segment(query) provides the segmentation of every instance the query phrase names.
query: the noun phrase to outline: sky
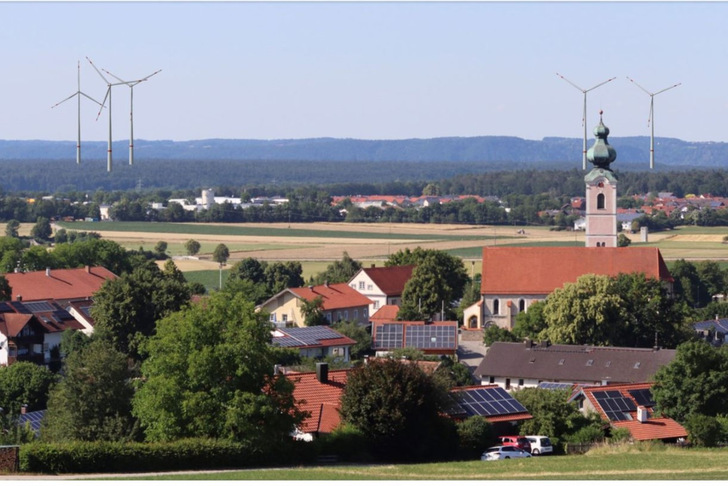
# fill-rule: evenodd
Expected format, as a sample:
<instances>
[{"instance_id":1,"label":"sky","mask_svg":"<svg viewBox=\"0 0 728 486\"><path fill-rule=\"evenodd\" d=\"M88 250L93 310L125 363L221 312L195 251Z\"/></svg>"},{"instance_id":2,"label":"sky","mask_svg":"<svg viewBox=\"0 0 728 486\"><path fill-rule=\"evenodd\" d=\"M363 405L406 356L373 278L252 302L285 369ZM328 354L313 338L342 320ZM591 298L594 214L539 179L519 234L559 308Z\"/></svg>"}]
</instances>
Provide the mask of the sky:
<instances>
[{"instance_id":1,"label":"sky","mask_svg":"<svg viewBox=\"0 0 728 486\"><path fill-rule=\"evenodd\" d=\"M0 140L77 140L77 98L50 107L77 91L77 65L80 60L81 91L101 102L108 86L85 59L125 80L140 79L158 70L162 71L134 88L134 139L155 140L349 138L364 140L484 136L513 136L537 141L545 137L583 138L582 116L585 90L613 77L617 78L587 93L587 127L590 138L601 109L611 137L649 136L650 96L626 77L653 93L678 83L682 85L654 96L655 136L694 141L728 142L728 32L728 2L134 2L0 2L2 69L0 79ZM111 122L114 141L130 138L130 89L123 85L111 87ZM110 117L105 109L97 120L98 106L82 97L82 141L107 141ZM557 72L582 89L568 84Z\"/></svg>"}]
</instances>

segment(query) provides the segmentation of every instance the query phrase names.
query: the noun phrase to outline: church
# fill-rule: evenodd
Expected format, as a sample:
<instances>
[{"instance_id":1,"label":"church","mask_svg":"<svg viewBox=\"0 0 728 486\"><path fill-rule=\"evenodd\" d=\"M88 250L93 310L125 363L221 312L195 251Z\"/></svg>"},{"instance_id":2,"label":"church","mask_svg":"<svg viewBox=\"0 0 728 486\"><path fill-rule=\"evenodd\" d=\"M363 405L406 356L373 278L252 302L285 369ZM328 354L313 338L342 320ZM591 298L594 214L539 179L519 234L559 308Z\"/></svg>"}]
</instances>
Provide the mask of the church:
<instances>
[{"instance_id":1,"label":"church","mask_svg":"<svg viewBox=\"0 0 728 486\"><path fill-rule=\"evenodd\" d=\"M551 292L569 282L575 282L581 275L592 274L615 276L621 273L644 273L647 277L659 279L671 288L672 278L658 248L643 248L617 247L617 191L618 179L609 165L616 159L616 150L608 144L609 129L604 125L600 111L600 122L593 132L596 138L593 146L587 151L587 160L595 166L585 177L586 209L586 230L585 247L484 247L482 263L481 300L464 311L464 328L469 329L481 329L495 325L509 330L513 328L518 313L527 311L530 304L546 298Z\"/></svg>"}]
</instances>

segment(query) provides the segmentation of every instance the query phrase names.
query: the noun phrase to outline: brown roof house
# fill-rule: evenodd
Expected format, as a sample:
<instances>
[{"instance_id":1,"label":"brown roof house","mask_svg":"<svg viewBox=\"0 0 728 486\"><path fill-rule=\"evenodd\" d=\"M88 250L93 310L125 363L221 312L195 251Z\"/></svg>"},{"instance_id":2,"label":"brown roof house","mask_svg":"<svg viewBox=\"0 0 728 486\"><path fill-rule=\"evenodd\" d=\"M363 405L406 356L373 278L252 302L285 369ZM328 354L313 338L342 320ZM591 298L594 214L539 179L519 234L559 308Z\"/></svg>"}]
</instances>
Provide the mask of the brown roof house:
<instances>
[{"instance_id":1,"label":"brown roof house","mask_svg":"<svg viewBox=\"0 0 728 486\"><path fill-rule=\"evenodd\" d=\"M47 269L43 271L38 271L22 273L9 273L4 275L11 288L13 299L27 301L47 300L51 299L65 306L69 301L90 299L101 287L106 280L116 279L117 277L114 273L101 266L89 267L73 269Z\"/></svg>"},{"instance_id":2,"label":"brown roof house","mask_svg":"<svg viewBox=\"0 0 728 486\"><path fill-rule=\"evenodd\" d=\"M669 363L674 359L676 351L671 349L646 348L605 347L582 345L552 345L547 342L535 343L527 339L524 343L494 342L487 350L483 359L476 369L475 376L483 384L498 384L507 390L528 387L537 387L541 382L599 385L639 383L649 382L659 368Z\"/></svg>"},{"instance_id":3,"label":"brown roof house","mask_svg":"<svg viewBox=\"0 0 728 486\"><path fill-rule=\"evenodd\" d=\"M407 282L411 277L415 265L408 265L404 266L378 267L363 268L348 281L349 286L368 298L372 301L369 311L369 315L372 315L383 306L392 305L400 306L402 293Z\"/></svg>"},{"instance_id":4,"label":"brown roof house","mask_svg":"<svg viewBox=\"0 0 728 486\"><path fill-rule=\"evenodd\" d=\"M466 328L484 328L493 325L508 329L513 328L517 314L526 311L531 303L545 299L551 292L569 282L575 282L582 275L591 274L615 276L621 273L642 273L648 277L662 280L671 291L672 278L658 248L602 247L484 247L483 252L481 289L481 300L466 310L464 317Z\"/></svg>"},{"instance_id":5,"label":"brown roof house","mask_svg":"<svg viewBox=\"0 0 728 486\"><path fill-rule=\"evenodd\" d=\"M638 384L595 386L586 386L577 388L568 401L575 402L583 413L596 412L614 428L620 428L629 430L631 437L636 441L659 440L666 442L674 442L687 438L687 430L673 419L656 415L654 409L655 404L651 392L651 383L640 383Z\"/></svg>"},{"instance_id":6,"label":"brown roof house","mask_svg":"<svg viewBox=\"0 0 728 486\"><path fill-rule=\"evenodd\" d=\"M340 283L285 289L261 304L256 309L260 312L269 314L271 322L277 327L305 327L305 318L300 310L304 300L310 302L320 297L322 301L323 312L328 322L332 324L342 320L354 322L363 326L368 325L370 300L344 283Z\"/></svg>"}]
</instances>

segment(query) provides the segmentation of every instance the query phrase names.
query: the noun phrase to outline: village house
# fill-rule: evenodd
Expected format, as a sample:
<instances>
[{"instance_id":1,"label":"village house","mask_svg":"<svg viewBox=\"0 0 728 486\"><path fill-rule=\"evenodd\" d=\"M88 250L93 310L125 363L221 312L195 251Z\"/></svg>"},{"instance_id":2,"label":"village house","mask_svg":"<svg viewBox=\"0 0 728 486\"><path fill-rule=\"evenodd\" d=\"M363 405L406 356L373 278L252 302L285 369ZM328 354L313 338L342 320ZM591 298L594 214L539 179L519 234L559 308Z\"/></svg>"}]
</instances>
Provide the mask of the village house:
<instances>
[{"instance_id":1,"label":"village house","mask_svg":"<svg viewBox=\"0 0 728 486\"><path fill-rule=\"evenodd\" d=\"M665 442L673 442L686 439L688 434L685 428L672 419L655 415L654 408L655 404L651 392L651 383L635 383L626 385L588 386L578 387L567 402L575 402L580 410L586 415L591 412L596 412L614 428L628 430L633 440L639 441L658 440Z\"/></svg>"},{"instance_id":2,"label":"village house","mask_svg":"<svg viewBox=\"0 0 728 486\"><path fill-rule=\"evenodd\" d=\"M376 267L373 265L369 268L363 268L356 273L348 282L349 286L372 301L369 310L370 317L382 307L389 305L393 305L400 306L402 294L407 281L411 278L415 265L380 267Z\"/></svg>"},{"instance_id":3,"label":"village house","mask_svg":"<svg viewBox=\"0 0 728 486\"><path fill-rule=\"evenodd\" d=\"M257 311L268 314L271 322L277 327L305 327L305 317L301 311L304 301L311 302L320 297L322 305L321 309L327 321L332 324L341 321L351 321L363 326L368 325L369 309L372 301L344 283L334 284L327 284L320 285L285 289L256 307Z\"/></svg>"},{"instance_id":4,"label":"village house","mask_svg":"<svg viewBox=\"0 0 728 486\"><path fill-rule=\"evenodd\" d=\"M523 343L495 342L488 348L484 357L474 373L476 378L483 384L496 384L508 390L539 386L541 382L598 385L637 383L649 382L660 367L668 364L674 359L676 351L672 349L611 347L580 345L562 345L545 342L537 343L526 339Z\"/></svg>"},{"instance_id":5,"label":"village house","mask_svg":"<svg viewBox=\"0 0 728 486\"><path fill-rule=\"evenodd\" d=\"M351 347L356 344L356 341L339 333L327 326L316 326L312 327L278 328L272 331L272 345L281 347L298 349L302 357L319 358L331 357L342 362L349 362L351 355Z\"/></svg>"},{"instance_id":6,"label":"village house","mask_svg":"<svg viewBox=\"0 0 728 486\"><path fill-rule=\"evenodd\" d=\"M54 300L64 306L73 301L91 299L94 293L96 293L107 280L112 280L118 278L114 273L101 266L86 266L85 268L67 269L47 269L43 271L8 273L4 275L11 288L13 299L20 301Z\"/></svg>"}]
</instances>

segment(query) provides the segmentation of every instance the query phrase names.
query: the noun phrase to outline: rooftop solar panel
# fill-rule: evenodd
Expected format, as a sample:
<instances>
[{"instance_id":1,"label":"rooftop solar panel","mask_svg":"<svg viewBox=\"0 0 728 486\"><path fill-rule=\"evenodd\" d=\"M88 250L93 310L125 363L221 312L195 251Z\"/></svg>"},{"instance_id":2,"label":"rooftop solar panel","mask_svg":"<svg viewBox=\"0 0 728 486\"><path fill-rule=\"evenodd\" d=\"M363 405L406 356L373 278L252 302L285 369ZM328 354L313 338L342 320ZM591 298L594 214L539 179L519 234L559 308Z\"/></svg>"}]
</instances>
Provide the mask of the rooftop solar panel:
<instances>
[{"instance_id":1,"label":"rooftop solar panel","mask_svg":"<svg viewBox=\"0 0 728 486\"><path fill-rule=\"evenodd\" d=\"M0 302L0 313L14 312L13 310L7 302Z\"/></svg>"},{"instance_id":2,"label":"rooftop solar panel","mask_svg":"<svg viewBox=\"0 0 728 486\"><path fill-rule=\"evenodd\" d=\"M499 388L480 388L456 391L452 394L468 416L478 415L488 417L488 416L505 415L527 412L526 408L504 390Z\"/></svg>"},{"instance_id":3,"label":"rooftop solar panel","mask_svg":"<svg viewBox=\"0 0 728 486\"><path fill-rule=\"evenodd\" d=\"M632 390L628 390L628 392L640 406L653 407L655 403L652 397L650 389L636 389Z\"/></svg>"},{"instance_id":4,"label":"rooftop solar panel","mask_svg":"<svg viewBox=\"0 0 728 486\"><path fill-rule=\"evenodd\" d=\"M376 324L374 333L373 344L373 349L396 349L404 347L404 324L389 323L387 324Z\"/></svg>"},{"instance_id":5,"label":"rooftop solar panel","mask_svg":"<svg viewBox=\"0 0 728 486\"><path fill-rule=\"evenodd\" d=\"M58 309L49 302L47 301L37 301L35 302L24 302L24 306L32 313L52 312Z\"/></svg>"},{"instance_id":6,"label":"rooftop solar panel","mask_svg":"<svg viewBox=\"0 0 728 486\"><path fill-rule=\"evenodd\" d=\"M457 325L452 326L414 325L406 327L406 338L405 346L420 349L440 349L444 348L451 349L455 349L457 342Z\"/></svg>"}]
</instances>

